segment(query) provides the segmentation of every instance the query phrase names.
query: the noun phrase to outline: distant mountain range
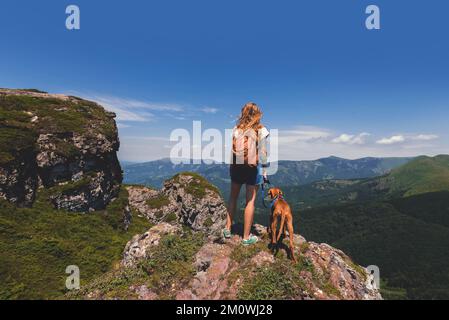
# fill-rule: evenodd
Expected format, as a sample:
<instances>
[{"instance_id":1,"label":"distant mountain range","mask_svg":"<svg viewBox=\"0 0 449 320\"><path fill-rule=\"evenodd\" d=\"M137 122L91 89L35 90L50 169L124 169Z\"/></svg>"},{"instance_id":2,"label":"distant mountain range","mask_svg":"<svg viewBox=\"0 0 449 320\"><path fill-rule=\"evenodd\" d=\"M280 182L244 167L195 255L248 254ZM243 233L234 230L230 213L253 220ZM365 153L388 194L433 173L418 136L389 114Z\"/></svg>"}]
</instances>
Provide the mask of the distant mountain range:
<instances>
[{"instance_id":1,"label":"distant mountain range","mask_svg":"<svg viewBox=\"0 0 449 320\"><path fill-rule=\"evenodd\" d=\"M350 160L336 157L330 157L311 161L278 161L278 171L274 176L270 177L270 181L276 185L289 186L296 186L305 185L317 181L335 179L348 179L369 178L383 175L396 168L409 162L412 158L363 158L354 160ZM199 173L221 189L228 185L230 181L229 174L229 165L225 164L181 164L175 165L168 159L164 159L154 161L136 164L122 163L124 174L124 182L130 184L139 184L161 188L163 181L180 172L187 171Z\"/></svg>"},{"instance_id":2,"label":"distant mountain range","mask_svg":"<svg viewBox=\"0 0 449 320\"><path fill-rule=\"evenodd\" d=\"M382 200L405 197L432 192L449 191L449 155L440 155L435 157L420 156L410 161L403 165L393 169L389 173L376 177L347 180L341 179L331 179L314 182L306 185L296 186L286 186L283 188L285 193L298 208L308 208L331 205L351 203L358 203L363 201Z\"/></svg>"}]
</instances>

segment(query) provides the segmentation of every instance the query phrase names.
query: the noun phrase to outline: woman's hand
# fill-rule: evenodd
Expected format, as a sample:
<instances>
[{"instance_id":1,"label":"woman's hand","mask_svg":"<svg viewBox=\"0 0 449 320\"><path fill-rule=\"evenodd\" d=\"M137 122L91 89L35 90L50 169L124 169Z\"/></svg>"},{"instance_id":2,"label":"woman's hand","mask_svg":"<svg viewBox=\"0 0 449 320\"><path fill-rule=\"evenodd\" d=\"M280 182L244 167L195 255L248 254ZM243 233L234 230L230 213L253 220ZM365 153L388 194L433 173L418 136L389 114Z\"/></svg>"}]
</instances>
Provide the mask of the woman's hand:
<instances>
[{"instance_id":1,"label":"woman's hand","mask_svg":"<svg viewBox=\"0 0 449 320\"><path fill-rule=\"evenodd\" d=\"M262 174L264 183L268 183L269 182L268 179L267 174L265 170L264 169Z\"/></svg>"}]
</instances>

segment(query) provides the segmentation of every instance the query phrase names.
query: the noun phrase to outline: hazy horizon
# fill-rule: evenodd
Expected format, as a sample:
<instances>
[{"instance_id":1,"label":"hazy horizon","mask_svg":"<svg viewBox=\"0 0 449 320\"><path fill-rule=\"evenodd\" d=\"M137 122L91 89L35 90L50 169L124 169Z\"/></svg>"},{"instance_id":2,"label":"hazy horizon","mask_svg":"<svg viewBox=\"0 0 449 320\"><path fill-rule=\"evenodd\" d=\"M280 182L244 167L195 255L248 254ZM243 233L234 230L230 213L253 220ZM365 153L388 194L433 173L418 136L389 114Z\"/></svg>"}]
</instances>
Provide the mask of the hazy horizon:
<instances>
[{"instance_id":1,"label":"hazy horizon","mask_svg":"<svg viewBox=\"0 0 449 320\"><path fill-rule=\"evenodd\" d=\"M377 159L391 159L412 158L416 158L424 156L434 158L432 157L441 156L449 156L449 154L445 154L427 155L420 154L420 155L401 157L372 157L370 156L351 159L352 158L345 158L331 155L326 157L319 158L313 159L301 159L297 160L285 159L280 159L277 161L289 161L293 162L300 161L318 161L323 159L336 158L340 159L353 161L358 160L370 158ZM170 157L166 157L164 158L160 158L151 160L143 161L131 161L119 158L120 163L139 164L140 164L159 161L170 161ZM213 164L226 164L223 162L216 162ZM177 158L177 160L183 160L183 158ZM190 160L191 162L195 159L191 158Z\"/></svg>"}]
</instances>

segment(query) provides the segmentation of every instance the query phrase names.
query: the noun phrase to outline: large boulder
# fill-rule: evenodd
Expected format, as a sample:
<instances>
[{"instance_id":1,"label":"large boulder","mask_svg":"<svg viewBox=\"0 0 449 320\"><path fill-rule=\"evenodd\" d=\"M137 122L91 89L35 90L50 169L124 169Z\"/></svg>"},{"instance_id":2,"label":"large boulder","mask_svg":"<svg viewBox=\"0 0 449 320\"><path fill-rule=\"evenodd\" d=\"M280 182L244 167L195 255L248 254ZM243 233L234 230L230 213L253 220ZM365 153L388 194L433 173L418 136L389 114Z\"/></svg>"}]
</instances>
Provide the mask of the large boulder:
<instances>
[{"instance_id":1,"label":"large boulder","mask_svg":"<svg viewBox=\"0 0 449 320\"><path fill-rule=\"evenodd\" d=\"M170 179L164 183L164 187L160 190L155 190L143 187L129 186L128 188L130 204L141 214L145 216L153 222L158 223L163 221L186 226L195 231L203 232L211 241L222 241L222 229L225 227L227 210L223 200L217 188L212 185L202 177L194 173L181 173Z\"/></svg>"}]
</instances>

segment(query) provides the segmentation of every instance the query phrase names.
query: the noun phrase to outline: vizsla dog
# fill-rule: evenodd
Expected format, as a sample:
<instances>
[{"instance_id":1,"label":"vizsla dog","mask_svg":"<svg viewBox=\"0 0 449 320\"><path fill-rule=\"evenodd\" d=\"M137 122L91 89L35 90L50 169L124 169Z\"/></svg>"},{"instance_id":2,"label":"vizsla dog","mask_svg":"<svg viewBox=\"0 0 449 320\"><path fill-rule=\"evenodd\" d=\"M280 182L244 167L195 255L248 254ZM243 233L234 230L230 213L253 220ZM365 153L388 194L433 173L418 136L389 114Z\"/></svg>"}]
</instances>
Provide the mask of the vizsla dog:
<instances>
[{"instance_id":1,"label":"vizsla dog","mask_svg":"<svg viewBox=\"0 0 449 320\"><path fill-rule=\"evenodd\" d=\"M286 229L288 229L290 246L290 252L292 260L296 262L296 259L294 255L293 237L294 233L293 228L293 218L292 214L291 209L287 202L284 200L282 191L278 188L272 188L267 192L272 201L271 208L270 223L268 229L269 234L271 234L271 243L274 247L279 241L282 233L286 236ZM281 221L279 231L276 238L277 224L279 217Z\"/></svg>"}]
</instances>

